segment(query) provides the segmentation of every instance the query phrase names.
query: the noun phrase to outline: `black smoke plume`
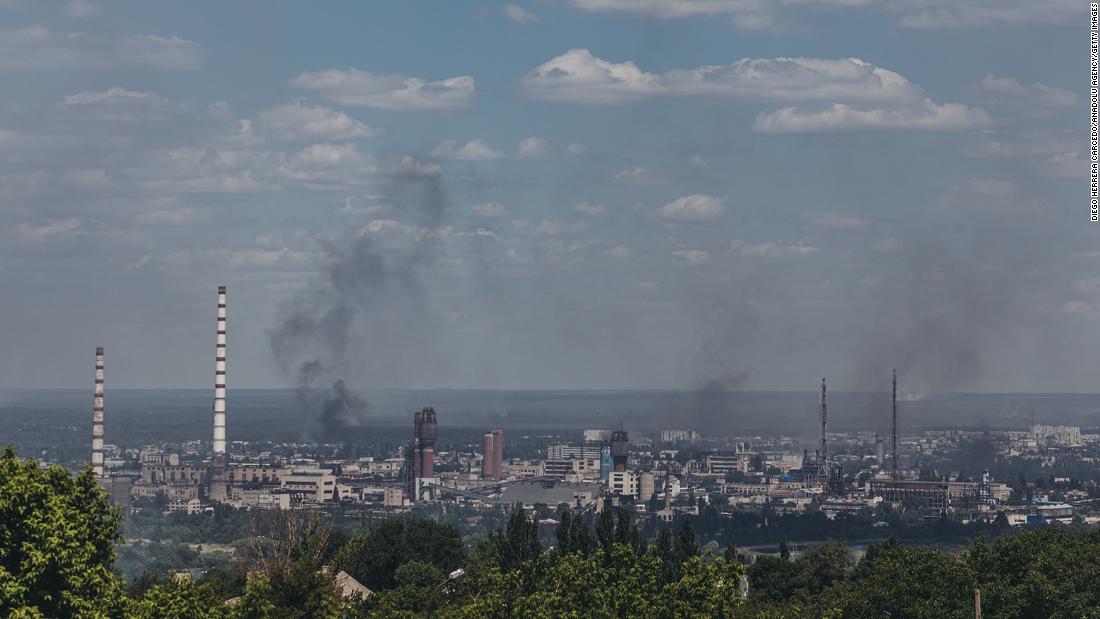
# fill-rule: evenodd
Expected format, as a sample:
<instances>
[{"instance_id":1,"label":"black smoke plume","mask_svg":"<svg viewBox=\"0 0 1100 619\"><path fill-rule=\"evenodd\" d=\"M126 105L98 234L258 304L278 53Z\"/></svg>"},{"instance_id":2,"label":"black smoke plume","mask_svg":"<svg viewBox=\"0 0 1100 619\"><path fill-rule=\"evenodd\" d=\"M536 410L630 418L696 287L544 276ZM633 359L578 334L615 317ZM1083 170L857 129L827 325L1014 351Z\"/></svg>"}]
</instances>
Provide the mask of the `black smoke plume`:
<instances>
[{"instance_id":1,"label":"black smoke plume","mask_svg":"<svg viewBox=\"0 0 1100 619\"><path fill-rule=\"evenodd\" d=\"M446 194L437 175L393 176L385 189L398 208L416 213L420 225L402 225L397 232L409 236L396 246L384 246L367 230L361 230L348 239L327 241L323 244L327 265L320 280L306 289L281 308L277 326L268 332L270 344L279 368L295 382L298 401L309 421L318 426L324 438L347 440L367 425L372 406L359 391L370 386L414 383L419 373L427 374L437 362L432 337L439 322L423 281L423 271L431 266L435 255L433 234L443 218Z\"/></svg>"}]
</instances>

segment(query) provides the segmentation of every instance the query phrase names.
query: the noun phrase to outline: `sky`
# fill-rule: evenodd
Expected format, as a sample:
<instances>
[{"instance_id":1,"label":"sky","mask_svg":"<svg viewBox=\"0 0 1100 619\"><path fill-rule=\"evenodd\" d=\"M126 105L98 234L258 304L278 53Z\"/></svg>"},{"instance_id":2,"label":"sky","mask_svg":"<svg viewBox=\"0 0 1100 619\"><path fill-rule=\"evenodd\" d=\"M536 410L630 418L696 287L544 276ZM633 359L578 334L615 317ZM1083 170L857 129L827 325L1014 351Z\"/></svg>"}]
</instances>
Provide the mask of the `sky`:
<instances>
[{"instance_id":1,"label":"sky","mask_svg":"<svg viewBox=\"0 0 1100 619\"><path fill-rule=\"evenodd\" d=\"M1100 246L1087 203L1088 4L1058 0L525 0L521 2L237 2L137 3L0 1L0 377L0 387L91 387L94 346L106 346L108 388L208 388L213 382L216 287L229 288L229 383L231 387L472 388L814 389L824 375L836 389L885 389L895 367L905 392L1095 392L1100 343Z\"/></svg>"}]
</instances>

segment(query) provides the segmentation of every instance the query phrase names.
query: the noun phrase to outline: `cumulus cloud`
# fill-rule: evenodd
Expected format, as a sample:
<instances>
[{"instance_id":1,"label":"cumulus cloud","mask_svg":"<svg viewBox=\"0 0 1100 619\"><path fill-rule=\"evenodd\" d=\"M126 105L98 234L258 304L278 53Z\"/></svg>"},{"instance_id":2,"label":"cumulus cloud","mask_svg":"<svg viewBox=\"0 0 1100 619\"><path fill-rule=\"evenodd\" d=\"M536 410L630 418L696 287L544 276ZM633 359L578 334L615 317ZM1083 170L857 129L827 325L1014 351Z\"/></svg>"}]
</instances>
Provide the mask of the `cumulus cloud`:
<instances>
[{"instance_id":1,"label":"cumulus cloud","mask_svg":"<svg viewBox=\"0 0 1100 619\"><path fill-rule=\"evenodd\" d=\"M521 158L533 158L538 157L548 152L549 148L549 142L543 138L535 137L529 137L522 140L519 145L517 154Z\"/></svg>"},{"instance_id":2,"label":"cumulus cloud","mask_svg":"<svg viewBox=\"0 0 1100 619\"><path fill-rule=\"evenodd\" d=\"M521 87L527 96L538 99L589 104L614 104L638 101L660 91L659 79L656 75L645 73L632 62L613 63L593 56L587 49L573 49L540 65L524 76Z\"/></svg>"},{"instance_id":3,"label":"cumulus cloud","mask_svg":"<svg viewBox=\"0 0 1100 619\"><path fill-rule=\"evenodd\" d=\"M268 140L309 141L340 141L360 139L373 137L374 132L372 128L340 111L318 105L308 105L302 102L297 102L292 104L278 105L261 112L253 118L242 122L242 134Z\"/></svg>"},{"instance_id":4,"label":"cumulus cloud","mask_svg":"<svg viewBox=\"0 0 1100 619\"><path fill-rule=\"evenodd\" d=\"M586 49L573 49L532 69L522 80L522 89L527 96L537 99L595 105L626 104L657 96L717 96L756 101L797 102L795 106L764 112L757 117L754 130L764 133L793 133L876 128L934 130L959 130L987 125L991 121L984 110L955 103L937 104L926 96L921 88L899 74L856 58L825 59L811 58L741 59L729 65L710 65L655 74L646 72L630 61L615 63L594 56Z\"/></svg>"},{"instance_id":5,"label":"cumulus cloud","mask_svg":"<svg viewBox=\"0 0 1100 619\"><path fill-rule=\"evenodd\" d=\"M639 184L652 184L665 182L664 178L642 167L636 167L625 169L612 174L611 180L622 183Z\"/></svg>"},{"instance_id":6,"label":"cumulus cloud","mask_svg":"<svg viewBox=\"0 0 1100 619\"><path fill-rule=\"evenodd\" d=\"M515 4L509 4L504 7L505 14L516 23L526 24L541 23L541 17Z\"/></svg>"},{"instance_id":7,"label":"cumulus cloud","mask_svg":"<svg viewBox=\"0 0 1100 619\"><path fill-rule=\"evenodd\" d=\"M602 217L608 215L608 207L602 204L586 202L580 202L574 206L574 211L579 214L596 217Z\"/></svg>"},{"instance_id":8,"label":"cumulus cloud","mask_svg":"<svg viewBox=\"0 0 1100 619\"><path fill-rule=\"evenodd\" d=\"M988 126L992 122L987 112L981 109L952 103L939 105L926 98L922 105L906 106L890 109L879 108L863 109L846 104L834 104L816 109L789 107L759 114L753 124L753 130L759 133L774 134L807 133L868 129L904 129L934 131L958 131Z\"/></svg>"},{"instance_id":9,"label":"cumulus cloud","mask_svg":"<svg viewBox=\"0 0 1100 619\"><path fill-rule=\"evenodd\" d=\"M658 212L662 218L672 221L697 222L713 221L724 215L726 208L725 199L720 197L698 194L694 194L679 198L658 208Z\"/></svg>"},{"instance_id":10,"label":"cumulus cloud","mask_svg":"<svg viewBox=\"0 0 1100 619\"><path fill-rule=\"evenodd\" d=\"M110 122L143 122L164 120L176 115L184 108L153 92L142 92L129 90L121 87L114 87L104 91L83 91L65 96L59 106L62 110L75 111L79 113L82 119Z\"/></svg>"},{"instance_id":11,"label":"cumulus cloud","mask_svg":"<svg viewBox=\"0 0 1100 619\"><path fill-rule=\"evenodd\" d=\"M478 138L470 141L460 147L454 139L445 139L431 151L430 155L435 158L451 158L463 160L490 160L504 157L503 152L489 147L482 139Z\"/></svg>"},{"instance_id":12,"label":"cumulus cloud","mask_svg":"<svg viewBox=\"0 0 1100 619\"><path fill-rule=\"evenodd\" d=\"M565 153L570 156L578 156L586 152L586 145L579 143L571 143L565 148Z\"/></svg>"},{"instance_id":13,"label":"cumulus cloud","mask_svg":"<svg viewBox=\"0 0 1100 619\"><path fill-rule=\"evenodd\" d=\"M112 36L81 33L62 33L38 26L15 31L0 31L0 71L74 69L117 70L132 69L191 70L199 68L204 54L198 43L181 37L146 35Z\"/></svg>"},{"instance_id":14,"label":"cumulus cloud","mask_svg":"<svg viewBox=\"0 0 1100 619\"><path fill-rule=\"evenodd\" d=\"M495 202L489 202L476 205L471 208L471 212L475 217L492 218L501 218L509 216L509 212L507 208L500 204Z\"/></svg>"},{"instance_id":15,"label":"cumulus cloud","mask_svg":"<svg viewBox=\"0 0 1100 619\"><path fill-rule=\"evenodd\" d=\"M343 204L337 208L337 213L341 215L350 216L373 216L388 213L392 208L388 202L386 196L378 194L366 194L368 195L346 197Z\"/></svg>"},{"instance_id":16,"label":"cumulus cloud","mask_svg":"<svg viewBox=\"0 0 1100 619\"><path fill-rule=\"evenodd\" d=\"M429 110L465 107L472 103L475 95L475 81L473 77L466 75L435 81L427 81L420 78L398 75L379 75L356 69L329 69L320 71L303 73L290 82L293 86L316 93L323 98L343 105L362 106L401 111Z\"/></svg>"}]
</instances>

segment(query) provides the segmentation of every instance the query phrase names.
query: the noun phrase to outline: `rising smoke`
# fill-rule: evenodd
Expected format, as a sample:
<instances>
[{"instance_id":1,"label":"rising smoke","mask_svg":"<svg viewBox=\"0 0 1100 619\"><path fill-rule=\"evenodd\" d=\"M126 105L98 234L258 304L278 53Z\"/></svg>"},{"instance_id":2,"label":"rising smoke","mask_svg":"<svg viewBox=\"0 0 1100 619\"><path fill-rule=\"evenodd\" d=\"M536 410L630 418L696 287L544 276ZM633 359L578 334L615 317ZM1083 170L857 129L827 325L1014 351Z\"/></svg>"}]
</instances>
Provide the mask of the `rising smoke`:
<instances>
[{"instance_id":1,"label":"rising smoke","mask_svg":"<svg viewBox=\"0 0 1100 619\"><path fill-rule=\"evenodd\" d=\"M364 229L347 240L329 240L324 243L327 264L320 282L310 286L281 308L277 326L268 332L271 348L281 370L295 382L297 398L308 420L314 421L326 438L345 438L367 424L372 407L359 391L368 387L389 384L404 385L415 374L429 375L437 360L432 334L439 321L422 279L424 270L430 268L436 256L432 232L441 226L447 199L438 175L400 175L391 178L385 188L393 203L415 213L421 225L404 230L411 238L399 248L384 247Z\"/></svg>"}]
</instances>

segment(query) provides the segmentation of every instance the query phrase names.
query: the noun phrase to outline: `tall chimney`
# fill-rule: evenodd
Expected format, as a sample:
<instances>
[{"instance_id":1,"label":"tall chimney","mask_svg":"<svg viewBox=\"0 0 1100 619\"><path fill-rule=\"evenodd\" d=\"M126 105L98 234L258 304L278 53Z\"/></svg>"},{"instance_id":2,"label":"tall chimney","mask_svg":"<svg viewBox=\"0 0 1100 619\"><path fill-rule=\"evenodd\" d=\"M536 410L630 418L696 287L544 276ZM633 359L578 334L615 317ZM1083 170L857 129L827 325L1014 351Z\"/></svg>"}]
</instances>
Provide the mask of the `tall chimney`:
<instances>
[{"instance_id":1,"label":"tall chimney","mask_svg":"<svg viewBox=\"0 0 1100 619\"><path fill-rule=\"evenodd\" d=\"M493 435L493 458L494 456L493 468L496 480L502 479L503 449L503 429L494 429L492 433Z\"/></svg>"},{"instance_id":2,"label":"tall chimney","mask_svg":"<svg viewBox=\"0 0 1100 619\"><path fill-rule=\"evenodd\" d=\"M215 460L223 460L226 453L226 342L227 336L226 327L227 319L226 286L218 286L215 389L213 409L213 447L212 452Z\"/></svg>"},{"instance_id":3,"label":"tall chimney","mask_svg":"<svg viewBox=\"0 0 1100 619\"><path fill-rule=\"evenodd\" d=\"M437 416L433 407L425 407L419 414L417 426L418 452L418 460L419 464L418 477L427 478L433 477L434 452L434 446L437 436Z\"/></svg>"},{"instance_id":4,"label":"tall chimney","mask_svg":"<svg viewBox=\"0 0 1100 619\"><path fill-rule=\"evenodd\" d=\"M897 418L897 372L894 368L892 380L892 477L895 481L899 478L898 467L898 458L897 445L898 441Z\"/></svg>"},{"instance_id":5,"label":"tall chimney","mask_svg":"<svg viewBox=\"0 0 1100 619\"><path fill-rule=\"evenodd\" d=\"M216 353L215 389L213 408L213 420L212 455L208 472L208 497L214 502L223 502L229 498L229 486L227 482L226 437L226 348L227 338L226 323L227 319L226 286L218 286Z\"/></svg>"},{"instance_id":6,"label":"tall chimney","mask_svg":"<svg viewBox=\"0 0 1100 619\"><path fill-rule=\"evenodd\" d=\"M820 408L820 444L819 451L822 464L826 462L827 456L826 447L827 443L826 439L827 417L826 388L826 381L823 377L821 385Z\"/></svg>"},{"instance_id":7,"label":"tall chimney","mask_svg":"<svg viewBox=\"0 0 1100 619\"><path fill-rule=\"evenodd\" d=\"M91 459L93 471L97 478L104 478L104 455L103 450L104 444L103 440L104 430L103 426L104 418L104 347L97 347L95 355L95 369L92 430L92 454Z\"/></svg>"},{"instance_id":8,"label":"tall chimney","mask_svg":"<svg viewBox=\"0 0 1100 619\"><path fill-rule=\"evenodd\" d=\"M483 454L482 479L490 480L497 479L494 469L496 459L494 453L494 445L495 447L494 435L492 431L486 431L483 436Z\"/></svg>"}]
</instances>

